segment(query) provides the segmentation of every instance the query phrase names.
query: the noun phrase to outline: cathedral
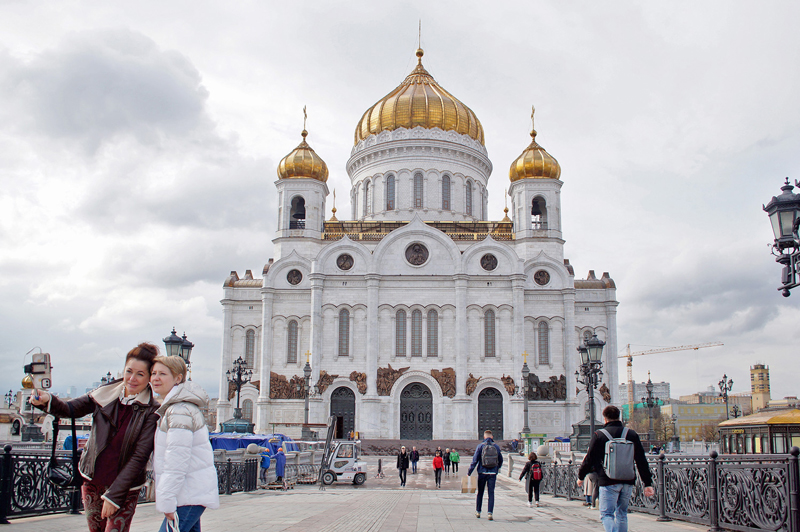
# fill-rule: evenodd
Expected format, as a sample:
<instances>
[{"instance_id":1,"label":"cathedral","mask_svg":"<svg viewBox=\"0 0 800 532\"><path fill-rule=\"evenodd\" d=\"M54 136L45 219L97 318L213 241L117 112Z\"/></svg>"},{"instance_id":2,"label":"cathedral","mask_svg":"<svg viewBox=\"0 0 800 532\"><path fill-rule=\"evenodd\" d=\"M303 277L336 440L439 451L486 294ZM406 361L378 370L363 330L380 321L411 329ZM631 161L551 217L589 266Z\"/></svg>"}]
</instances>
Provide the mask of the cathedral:
<instances>
[{"instance_id":1,"label":"cathedral","mask_svg":"<svg viewBox=\"0 0 800 532\"><path fill-rule=\"evenodd\" d=\"M523 362L530 368L527 390L530 430L545 437L566 436L587 414L587 394L574 380L581 359L576 348L593 335L607 343L603 353L605 382L595 394L598 411L618 397L615 283L607 273L578 280L563 253L561 218L561 166L537 141L535 129L530 143L510 165L506 216L497 222L487 220L487 186L493 167L484 144L484 130L475 112L438 84L424 67L420 48L416 68L393 90L366 110L355 126L354 143L346 168L351 181L349 219L337 219L335 203L328 212L328 166L309 144L305 128L299 145L278 163L276 183L278 204L274 254L257 277L249 269L240 276L234 270L224 282L221 372L217 420L231 419L237 396L225 374L240 356L254 373L239 395L244 417L254 422L256 433L282 432L296 437L304 420L303 370L308 361L312 370L308 422L323 425L331 414L337 418L339 437L356 430L363 439L478 439L488 427L498 440L517 437L523 426Z\"/></svg>"}]
</instances>

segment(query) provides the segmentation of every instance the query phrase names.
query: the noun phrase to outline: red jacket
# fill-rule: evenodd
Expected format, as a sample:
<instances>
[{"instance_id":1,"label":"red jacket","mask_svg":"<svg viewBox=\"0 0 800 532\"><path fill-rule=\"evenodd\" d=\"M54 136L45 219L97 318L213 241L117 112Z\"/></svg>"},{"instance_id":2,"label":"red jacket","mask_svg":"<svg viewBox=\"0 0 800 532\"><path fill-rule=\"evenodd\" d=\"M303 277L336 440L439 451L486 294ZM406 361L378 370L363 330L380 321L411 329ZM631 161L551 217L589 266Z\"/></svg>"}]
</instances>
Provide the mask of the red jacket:
<instances>
[{"instance_id":1,"label":"red jacket","mask_svg":"<svg viewBox=\"0 0 800 532\"><path fill-rule=\"evenodd\" d=\"M443 458L440 456L435 456L433 459L433 465L434 469L443 469Z\"/></svg>"}]
</instances>

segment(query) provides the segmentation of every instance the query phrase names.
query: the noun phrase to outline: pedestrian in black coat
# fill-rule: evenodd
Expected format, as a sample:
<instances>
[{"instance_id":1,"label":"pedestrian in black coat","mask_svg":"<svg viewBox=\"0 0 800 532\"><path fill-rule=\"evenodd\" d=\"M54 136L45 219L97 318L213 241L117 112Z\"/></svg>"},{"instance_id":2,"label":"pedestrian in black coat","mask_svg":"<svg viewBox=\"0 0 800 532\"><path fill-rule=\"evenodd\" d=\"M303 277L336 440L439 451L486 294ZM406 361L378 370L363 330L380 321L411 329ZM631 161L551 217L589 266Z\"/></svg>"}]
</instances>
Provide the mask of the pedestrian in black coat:
<instances>
[{"instance_id":1,"label":"pedestrian in black coat","mask_svg":"<svg viewBox=\"0 0 800 532\"><path fill-rule=\"evenodd\" d=\"M537 479L533 477L539 475L534 473L537 469L540 473L542 472L541 465L535 452L531 452L528 457L528 461L525 465L520 475L519 480L521 481L526 476L526 488L528 499L527 506L531 508L533 498L535 497L536 506L539 507L539 498L541 478Z\"/></svg>"},{"instance_id":2,"label":"pedestrian in black coat","mask_svg":"<svg viewBox=\"0 0 800 532\"><path fill-rule=\"evenodd\" d=\"M406 481L407 471L409 467L410 457L406 450L405 446L402 446L400 451L397 456L397 466L399 473L401 483L401 487L405 487Z\"/></svg>"}]
</instances>

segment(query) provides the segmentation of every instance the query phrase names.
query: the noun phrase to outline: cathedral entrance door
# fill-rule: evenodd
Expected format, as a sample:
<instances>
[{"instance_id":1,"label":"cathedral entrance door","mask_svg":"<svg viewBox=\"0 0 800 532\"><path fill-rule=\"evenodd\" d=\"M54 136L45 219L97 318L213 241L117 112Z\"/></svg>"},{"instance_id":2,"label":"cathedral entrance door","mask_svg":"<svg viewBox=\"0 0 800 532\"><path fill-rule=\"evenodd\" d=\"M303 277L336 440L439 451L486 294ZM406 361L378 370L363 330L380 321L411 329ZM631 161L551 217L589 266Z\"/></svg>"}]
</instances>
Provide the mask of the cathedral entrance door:
<instances>
[{"instance_id":1,"label":"cathedral entrance door","mask_svg":"<svg viewBox=\"0 0 800 532\"><path fill-rule=\"evenodd\" d=\"M355 420L355 395L353 391L346 387L342 386L335 389L331 395L331 406L330 415L336 417L336 433L335 437L338 439L343 439L347 437L349 433L355 429L354 418Z\"/></svg>"},{"instance_id":2,"label":"cathedral entrance door","mask_svg":"<svg viewBox=\"0 0 800 532\"><path fill-rule=\"evenodd\" d=\"M501 392L494 388L487 388L481 391L478 400L478 438L483 440L483 432L488 429L492 431L494 440L498 441L503 439L503 398Z\"/></svg>"},{"instance_id":3,"label":"cathedral entrance door","mask_svg":"<svg viewBox=\"0 0 800 532\"><path fill-rule=\"evenodd\" d=\"M429 388L421 383L411 383L402 390L400 400L400 438L414 440L432 440L432 394Z\"/></svg>"}]
</instances>

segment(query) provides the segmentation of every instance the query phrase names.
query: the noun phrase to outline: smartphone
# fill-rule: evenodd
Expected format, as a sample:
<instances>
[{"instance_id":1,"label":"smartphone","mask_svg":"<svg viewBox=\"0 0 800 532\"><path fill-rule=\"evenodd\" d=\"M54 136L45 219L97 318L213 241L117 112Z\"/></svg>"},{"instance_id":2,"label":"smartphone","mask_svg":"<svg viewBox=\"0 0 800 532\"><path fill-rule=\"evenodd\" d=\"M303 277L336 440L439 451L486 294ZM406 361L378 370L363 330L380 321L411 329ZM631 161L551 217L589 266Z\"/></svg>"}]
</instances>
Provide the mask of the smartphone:
<instances>
[{"instance_id":1,"label":"smartphone","mask_svg":"<svg viewBox=\"0 0 800 532\"><path fill-rule=\"evenodd\" d=\"M49 389L51 386L51 366L49 353L34 353L31 358L32 362L24 366L24 371L33 379L33 387L36 389Z\"/></svg>"}]
</instances>

